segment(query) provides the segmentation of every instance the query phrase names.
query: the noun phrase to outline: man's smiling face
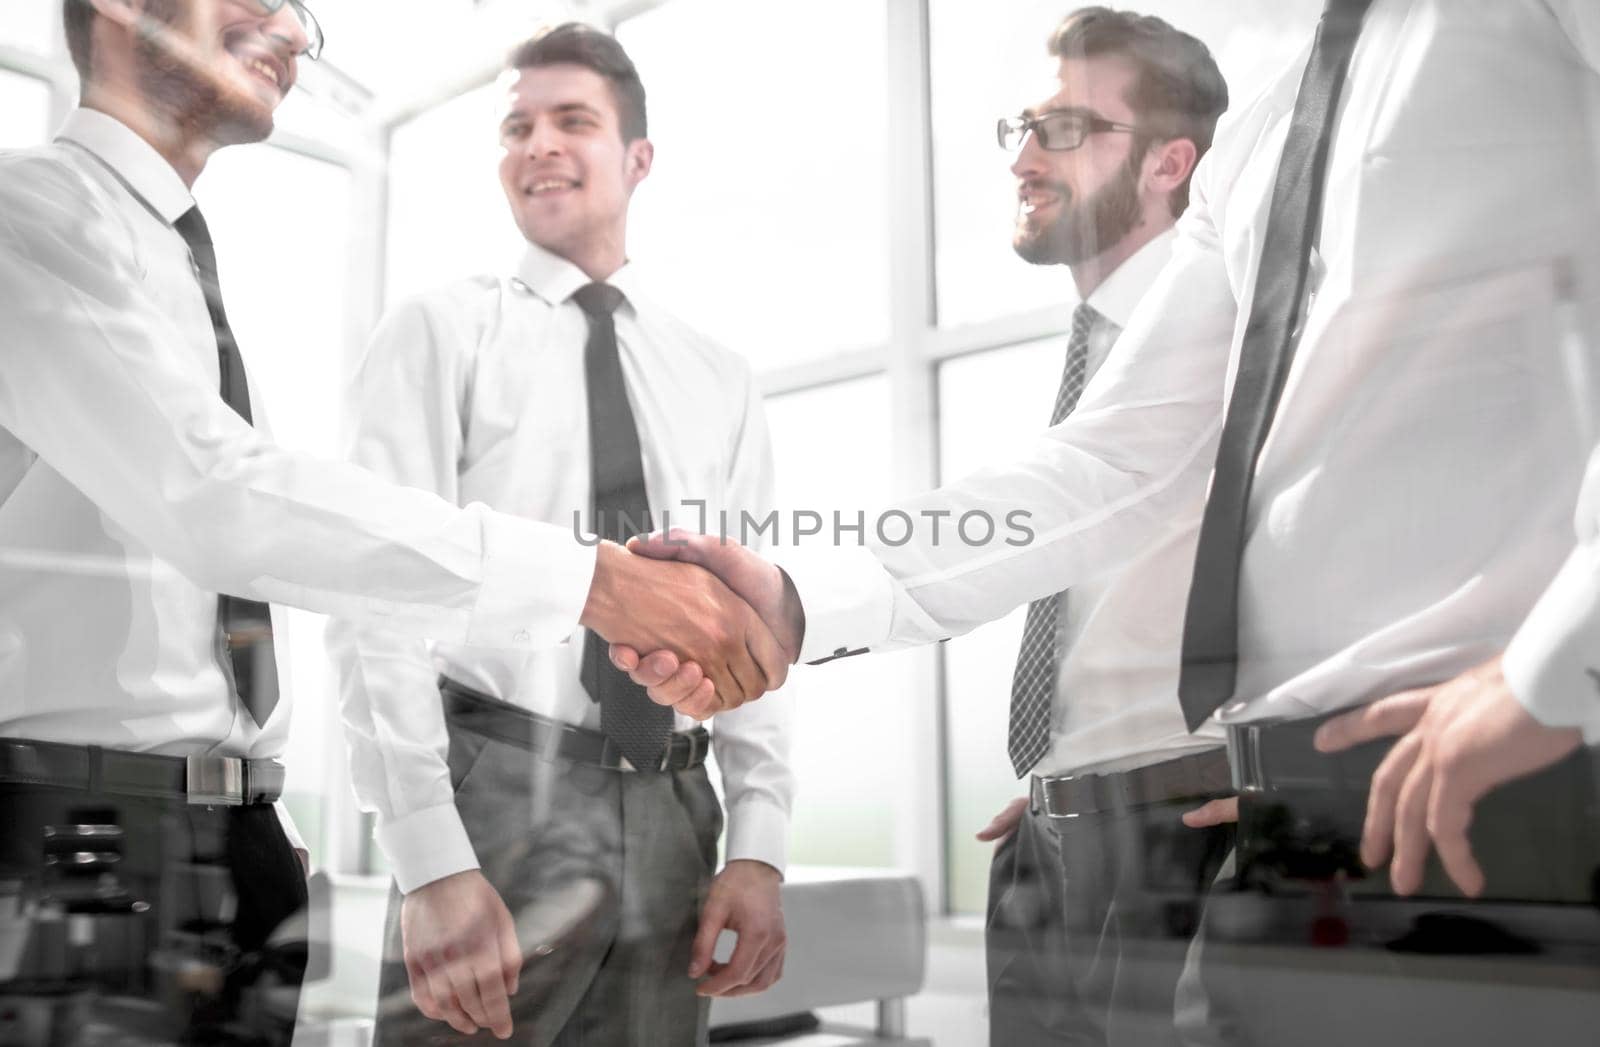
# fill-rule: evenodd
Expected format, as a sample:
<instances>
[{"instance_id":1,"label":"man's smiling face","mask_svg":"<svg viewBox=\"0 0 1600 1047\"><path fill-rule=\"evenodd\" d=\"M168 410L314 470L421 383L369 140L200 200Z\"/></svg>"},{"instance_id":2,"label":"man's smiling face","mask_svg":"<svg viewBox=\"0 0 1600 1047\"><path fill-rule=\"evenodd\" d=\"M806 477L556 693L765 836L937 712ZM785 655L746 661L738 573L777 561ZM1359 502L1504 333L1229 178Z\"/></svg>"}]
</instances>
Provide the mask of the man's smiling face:
<instances>
[{"instance_id":1,"label":"man's smiling face","mask_svg":"<svg viewBox=\"0 0 1600 1047\"><path fill-rule=\"evenodd\" d=\"M631 192L648 171L650 158L648 140L623 141L616 98L609 82L600 73L576 64L557 64L509 71L506 75L500 135L502 154L498 173L517 224L526 239L568 259L579 258L597 242L621 239Z\"/></svg>"},{"instance_id":2,"label":"man's smiling face","mask_svg":"<svg viewBox=\"0 0 1600 1047\"><path fill-rule=\"evenodd\" d=\"M306 34L288 4L269 14L254 0L146 0L137 45L137 67L141 86L150 101L166 110L179 124L195 129L223 144L259 141L272 132L273 114L297 79L297 56L306 48Z\"/></svg>"}]
</instances>

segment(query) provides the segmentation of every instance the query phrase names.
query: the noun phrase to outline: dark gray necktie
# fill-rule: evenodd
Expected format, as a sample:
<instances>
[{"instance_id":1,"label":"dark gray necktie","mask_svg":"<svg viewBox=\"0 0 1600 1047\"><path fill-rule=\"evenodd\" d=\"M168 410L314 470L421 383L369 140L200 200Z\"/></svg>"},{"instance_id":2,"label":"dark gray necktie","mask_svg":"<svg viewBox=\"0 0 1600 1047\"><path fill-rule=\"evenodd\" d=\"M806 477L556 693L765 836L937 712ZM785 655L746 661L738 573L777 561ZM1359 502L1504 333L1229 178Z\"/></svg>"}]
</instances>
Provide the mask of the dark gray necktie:
<instances>
[{"instance_id":1,"label":"dark gray necktie","mask_svg":"<svg viewBox=\"0 0 1600 1047\"><path fill-rule=\"evenodd\" d=\"M1238 584L1250 492L1258 456L1270 427L1294 353L1318 228L1335 113L1362 20L1371 0L1328 0L1299 89L1273 189L1258 276L1201 529L1185 621L1179 694L1187 725L1192 732L1234 694L1238 660Z\"/></svg>"},{"instance_id":2,"label":"dark gray necktie","mask_svg":"<svg viewBox=\"0 0 1600 1047\"><path fill-rule=\"evenodd\" d=\"M268 604L220 593L218 601L218 635L219 659L238 696L258 725L264 725L278 701L279 689L270 614ZM179 217L173 225L188 245L213 328L218 353L221 395L228 405L248 423L253 424L247 380L239 350L225 314L212 239L203 216L196 205Z\"/></svg>"},{"instance_id":3,"label":"dark gray necktie","mask_svg":"<svg viewBox=\"0 0 1600 1047\"><path fill-rule=\"evenodd\" d=\"M1059 602L1067 597L1064 592L1030 602L1014 674L1008 729L1008 754L1019 779L1028 773L1048 749L1051 712L1055 696L1059 662L1056 638ZM1062 376L1050 422L1054 427L1074 409L1086 385L1089 335L1099 314L1085 302L1076 308Z\"/></svg>"},{"instance_id":4,"label":"dark gray necktie","mask_svg":"<svg viewBox=\"0 0 1600 1047\"><path fill-rule=\"evenodd\" d=\"M620 543L652 528L638 432L629 402L618 351L613 314L624 298L621 291L605 283L590 283L572 295L589 320L585 360L593 498L593 529L600 537ZM636 769L649 770L659 767L672 730L672 709L649 700L647 692L610 664L607 642L591 631L586 634L580 680L592 699L601 705L601 729Z\"/></svg>"}]
</instances>

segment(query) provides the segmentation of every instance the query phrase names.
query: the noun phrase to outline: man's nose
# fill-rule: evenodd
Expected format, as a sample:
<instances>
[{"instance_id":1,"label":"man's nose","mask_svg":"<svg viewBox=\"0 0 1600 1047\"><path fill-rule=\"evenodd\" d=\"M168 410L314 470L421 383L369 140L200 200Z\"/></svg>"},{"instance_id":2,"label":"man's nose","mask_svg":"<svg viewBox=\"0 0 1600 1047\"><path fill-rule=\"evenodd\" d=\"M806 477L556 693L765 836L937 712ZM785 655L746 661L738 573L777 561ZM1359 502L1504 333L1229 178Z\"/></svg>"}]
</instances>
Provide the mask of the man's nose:
<instances>
[{"instance_id":1,"label":"man's nose","mask_svg":"<svg viewBox=\"0 0 1600 1047\"><path fill-rule=\"evenodd\" d=\"M277 46L287 52L286 57L300 56L309 47L309 37L291 3L285 3L281 8L265 17L262 29L263 34Z\"/></svg>"},{"instance_id":2,"label":"man's nose","mask_svg":"<svg viewBox=\"0 0 1600 1047\"><path fill-rule=\"evenodd\" d=\"M1019 178L1041 175L1045 168L1044 150L1038 145L1036 133L1030 130L1026 134L1015 159L1010 167L1011 172Z\"/></svg>"}]
</instances>

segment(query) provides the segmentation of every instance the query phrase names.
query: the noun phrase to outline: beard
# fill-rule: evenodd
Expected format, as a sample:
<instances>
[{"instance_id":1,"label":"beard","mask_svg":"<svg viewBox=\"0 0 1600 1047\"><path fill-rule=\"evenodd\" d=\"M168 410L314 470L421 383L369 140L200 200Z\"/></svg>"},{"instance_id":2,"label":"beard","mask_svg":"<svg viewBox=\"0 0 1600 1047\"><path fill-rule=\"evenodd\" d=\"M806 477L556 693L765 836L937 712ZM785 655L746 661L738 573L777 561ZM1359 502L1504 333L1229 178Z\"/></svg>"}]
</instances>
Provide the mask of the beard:
<instances>
[{"instance_id":1,"label":"beard","mask_svg":"<svg viewBox=\"0 0 1600 1047\"><path fill-rule=\"evenodd\" d=\"M1074 265L1095 257L1114 246L1138 225L1141 215L1138 187L1138 178L1145 148L1141 146L1130 153L1129 160L1111 181L1081 202L1073 200L1071 192L1063 182L1049 186L1063 201L1059 216L1047 226L1031 227L1026 216L1020 217L1013 239L1014 250L1027 263L1039 265L1059 264Z\"/></svg>"},{"instance_id":2,"label":"beard","mask_svg":"<svg viewBox=\"0 0 1600 1047\"><path fill-rule=\"evenodd\" d=\"M191 19L190 9L185 0L147 0L145 16L161 28L139 34L136 47L140 88L153 105L159 106L178 127L189 134L207 137L224 146L264 140L273 130L272 108L245 94L221 71L207 66L187 48L174 48L172 41Z\"/></svg>"}]
</instances>

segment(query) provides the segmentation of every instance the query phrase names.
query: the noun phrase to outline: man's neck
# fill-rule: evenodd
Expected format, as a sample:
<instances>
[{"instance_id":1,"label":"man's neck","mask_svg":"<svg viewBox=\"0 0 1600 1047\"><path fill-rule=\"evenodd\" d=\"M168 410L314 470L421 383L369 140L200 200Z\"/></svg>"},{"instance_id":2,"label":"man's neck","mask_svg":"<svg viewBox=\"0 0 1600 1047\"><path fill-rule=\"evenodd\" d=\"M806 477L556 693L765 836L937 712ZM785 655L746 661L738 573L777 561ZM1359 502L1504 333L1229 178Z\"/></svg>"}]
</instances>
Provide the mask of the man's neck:
<instances>
[{"instance_id":1,"label":"man's neck","mask_svg":"<svg viewBox=\"0 0 1600 1047\"><path fill-rule=\"evenodd\" d=\"M117 120L145 141L172 166L186 187L192 188L210 156L219 146L215 140L186 127L156 106L150 105L138 92L112 87L98 86L85 90L81 102L82 107L100 112Z\"/></svg>"},{"instance_id":2,"label":"man's neck","mask_svg":"<svg viewBox=\"0 0 1600 1047\"><path fill-rule=\"evenodd\" d=\"M580 269L594 282L607 282L627 261L624 230L619 228L615 233L586 242L576 249L549 249L556 254Z\"/></svg>"},{"instance_id":3,"label":"man's neck","mask_svg":"<svg viewBox=\"0 0 1600 1047\"><path fill-rule=\"evenodd\" d=\"M1085 301L1123 264L1146 245L1176 224L1169 214L1164 220L1153 220L1149 216L1113 246L1100 254L1070 266L1073 278L1080 300Z\"/></svg>"}]
</instances>

